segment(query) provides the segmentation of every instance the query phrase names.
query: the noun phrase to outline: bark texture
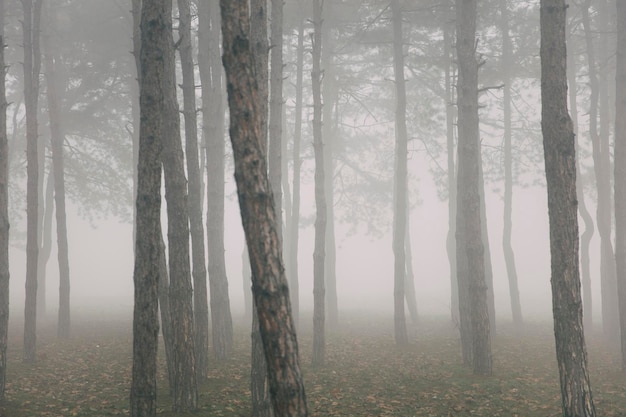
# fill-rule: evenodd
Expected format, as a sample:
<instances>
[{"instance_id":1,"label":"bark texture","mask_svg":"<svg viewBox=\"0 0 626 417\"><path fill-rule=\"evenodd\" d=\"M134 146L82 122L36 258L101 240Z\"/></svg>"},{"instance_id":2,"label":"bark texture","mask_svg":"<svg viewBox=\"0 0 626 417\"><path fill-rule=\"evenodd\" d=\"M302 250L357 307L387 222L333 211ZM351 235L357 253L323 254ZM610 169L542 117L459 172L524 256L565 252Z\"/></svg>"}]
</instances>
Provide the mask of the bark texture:
<instances>
[{"instance_id":1,"label":"bark texture","mask_svg":"<svg viewBox=\"0 0 626 417\"><path fill-rule=\"evenodd\" d=\"M7 106L5 84L5 71L1 71L0 78L0 401L4 398L6 379L6 356L8 336L9 302L9 283L10 279L9 266L9 230L10 226L8 216L8 144L6 120L6 112ZM4 0L0 0L0 69L5 68L4 49Z\"/></svg>"},{"instance_id":2,"label":"bark texture","mask_svg":"<svg viewBox=\"0 0 626 417\"><path fill-rule=\"evenodd\" d=\"M457 274L459 285L461 336L465 361L472 364L475 374L490 375L492 371L492 364L489 320L485 274L484 249L482 240L480 198L480 155L478 105L478 61L476 55L476 0L456 0L456 9L457 39L456 44L459 70L458 91L458 134L457 227L457 257L458 267Z\"/></svg>"},{"instance_id":3,"label":"bark texture","mask_svg":"<svg viewBox=\"0 0 626 417\"><path fill-rule=\"evenodd\" d=\"M130 400L130 412L132 417L156 417L156 400L157 392L156 363L159 327L158 316L158 291L161 255L161 228L160 224L161 196L161 155L164 130L162 116L164 109L164 100L163 79L167 73L162 57L170 39L166 34L169 29L167 0L143 1L141 12L140 92L140 135L137 185L134 284L133 345L133 361Z\"/></svg>"},{"instance_id":4,"label":"bark texture","mask_svg":"<svg viewBox=\"0 0 626 417\"><path fill-rule=\"evenodd\" d=\"M566 6L564 0L542 0L540 8L541 46L540 54L541 58L542 126L548 194L548 204L550 224L551 276L553 310L557 360L559 370L563 412L564 417L596 416L587 367L587 357L583 331L578 258L578 231L577 212L575 142L572 123L567 110L566 55L565 32Z\"/></svg>"},{"instance_id":5,"label":"bark texture","mask_svg":"<svg viewBox=\"0 0 626 417\"><path fill-rule=\"evenodd\" d=\"M408 336L406 324L405 309L406 254L405 249L407 230L407 185L408 171L407 167L408 145L406 119L406 91L404 73L404 59L402 25L402 14L399 1L393 0L392 5L395 89L396 98L395 131L396 142L395 146L394 213L393 251L394 255L394 332L396 345L408 345Z\"/></svg>"},{"instance_id":6,"label":"bark texture","mask_svg":"<svg viewBox=\"0 0 626 417\"><path fill-rule=\"evenodd\" d=\"M313 143L315 159L315 203L316 209L314 250L313 259L314 278L313 288L314 300L313 323L313 345L312 362L313 366L323 366L325 361L325 281L324 277L327 215L327 204L324 189L325 180L324 163L324 147L322 135L322 99L321 95L322 73L321 65L322 41L322 0L313 0L313 25L314 31L312 39L312 69L311 74L313 98Z\"/></svg>"},{"instance_id":7,"label":"bark texture","mask_svg":"<svg viewBox=\"0 0 626 417\"><path fill-rule=\"evenodd\" d=\"M253 57L250 39L250 24L247 0L221 0L223 43L223 62L226 70L228 97L230 112L230 134L235 160L235 176L242 220L250 255L254 297L267 365L274 411L277 416L308 416L303 382L299 362L297 341L291 311L287 281L285 275L276 226L278 219L273 204L273 198L268 178L265 148L261 132L263 114L260 109L258 85L255 77Z\"/></svg>"}]
</instances>

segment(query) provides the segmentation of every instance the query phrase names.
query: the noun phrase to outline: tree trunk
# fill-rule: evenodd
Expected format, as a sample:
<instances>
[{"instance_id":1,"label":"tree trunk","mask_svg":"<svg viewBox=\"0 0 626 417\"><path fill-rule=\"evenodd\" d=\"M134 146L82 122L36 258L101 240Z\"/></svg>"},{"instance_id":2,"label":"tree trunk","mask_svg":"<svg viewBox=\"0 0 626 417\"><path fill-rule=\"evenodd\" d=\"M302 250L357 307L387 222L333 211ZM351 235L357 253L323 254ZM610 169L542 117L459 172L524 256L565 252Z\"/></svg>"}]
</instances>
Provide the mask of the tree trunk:
<instances>
[{"instance_id":1,"label":"tree trunk","mask_svg":"<svg viewBox=\"0 0 626 417\"><path fill-rule=\"evenodd\" d=\"M165 62L162 81L164 106L162 115L164 132L161 159L163 164L168 226L168 259L170 284L169 289L169 298L173 343L173 364L175 372L173 408L177 412L196 409L198 399L193 342L193 310L189 247L190 239L187 185L184 169L184 160L180 132L179 108L176 94L175 59L171 17L171 2L166 6L169 11L164 21L167 43L162 58Z\"/></svg>"},{"instance_id":2,"label":"tree trunk","mask_svg":"<svg viewBox=\"0 0 626 417\"><path fill-rule=\"evenodd\" d=\"M268 112L268 58L269 46L267 28L267 0L251 0L250 4L251 10L251 29L250 34L258 87L258 104L261 117L260 122L260 136L263 153L267 154L268 142L268 126L267 122ZM269 396L269 384L267 372L267 366L258 319L253 318L258 314L253 311L253 316L251 332L251 397L253 412L259 413L253 417L260 417L271 416L272 409L266 405L271 402ZM279 244L282 248L282 242L278 233ZM281 221L278 215L277 223ZM252 306L256 309L254 300Z\"/></svg>"},{"instance_id":3,"label":"tree trunk","mask_svg":"<svg viewBox=\"0 0 626 417\"><path fill-rule=\"evenodd\" d=\"M271 24L270 45L271 72L270 77L270 97L269 120L269 147L268 151L269 171L269 177L274 197L276 211L279 216L279 220L277 224L277 231L281 244L283 239L282 224L282 136L283 72L283 6L284 0L271 0L271 13L270 20Z\"/></svg>"},{"instance_id":4,"label":"tree trunk","mask_svg":"<svg viewBox=\"0 0 626 417\"><path fill-rule=\"evenodd\" d=\"M541 68L542 124L550 226L551 276L555 339L562 398L563 417L595 417L595 412L587 367L587 359L582 320L582 307L580 293L578 254L578 228L577 215L575 141L572 124L567 109L566 56L565 31L566 7L564 0L541 0L540 15L541 39Z\"/></svg>"},{"instance_id":5,"label":"tree trunk","mask_svg":"<svg viewBox=\"0 0 626 417\"><path fill-rule=\"evenodd\" d=\"M37 280L38 285L37 290L37 311L40 318L46 315L46 282L47 274L46 267L51 256L52 250L52 231L54 208L54 171L51 169L46 178L42 204L44 208L40 250L38 257ZM44 171L41 169L42 175Z\"/></svg>"},{"instance_id":6,"label":"tree trunk","mask_svg":"<svg viewBox=\"0 0 626 417\"><path fill-rule=\"evenodd\" d=\"M159 267L158 300L161 323L161 330L163 338L168 376L169 394L174 397L175 375L175 371L173 361L174 355L173 351L174 347L172 331L172 327L169 297L169 275L166 256L166 247L161 226L159 226L159 236L160 246Z\"/></svg>"},{"instance_id":7,"label":"tree trunk","mask_svg":"<svg viewBox=\"0 0 626 417\"><path fill-rule=\"evenodd\" d=\"M0 402L4 399L6 379L8 328L9 310L9 284L10 280L9 261L9 235L8 200L8 144L6 120L6 111L7 107L5 81L6 76L3 72L0 78ZM5 9L4 0L0 0L0 45L4 45L4 21ZM5 68L4 48L0 48L0 68Z\"/></svg>"},{"instance_id":8,"label":"tree trunk","mask_svg":"<svg viewBox=\"0 0 626 417\"><path fill-rule=\"evenodd\" d=\"M511 79L510 72L512 47L509 30L508 0L502 0L500 4L501 14L501 30L503 38L502 53L503 106L504 140L504 215L503 238L503 250L509 284L509 290L513 323L515 328L519 331L523 324L523 319L518 284L518 279L514 253L511 241L512 237L513 182L512 136L511 119Z\"/></svg>"},{"instance_id":9,"label":"tree trunk","mask_svg":"<svg viewBox=\"0 0 626 417\"><path fill-rule=\"evenodd\" d=\"M192 274L194 293L194 350L196 362L195 366L197 378L200 382L207 378L208 372L208 329L207 274L205 260L204 230L202 214L203 209L202 200L202 185L198 149L198 141L195 84L191 24L191 13L189 0L178 0L179 16L179 29L180 45L178 49L180 55L182 74L183 107L185 134L185 146L187 169L189 180L188 186L189 204L189 222L192 245Z\"/></svg>"},{"instance_id":10,"label":"tree trunk","mask_svg":"<svg viewBox=\"0 0 626 417\"><path fill-rule=\"evenodd\" d=\"M250 255L253 284L253 291L266 360L273 406L276 416L308 416L305 394L299 363L297 341L291 311L288 286L284 271L276 224L278 220L273 204L273 198L268 178L265 149L262 132L262 119L264 114L260 109L259 83L252 68L254 58L249 42L250 27L249 14L246 0L221 0L224 61L227 76L230 113L230 133L235 162L235 176L242 220Z\"/></svg>"},{"instance_id":11,"label":"tree trunk","mask_svg":"<svg viewBox=\"0 0 626 417\"><path fill-rule=\"evenodd\" d=\"M580 243L581 273L583 309L583 318L584 328L586 332L590 332L593 328L593 308L591 282L590 261L590 250L591 242L594 232L594 226L593 219L586 205L585 200L584 189L582 180L577 180L576 185L579 214L584 224L584 230L581 236ZM579 147L581 137L578 133L578 113L576 95L577 97L577 81L574 54L568 54L567 59L567 72L569 88L569 100L574 132L576 139L576 154L577 160L576 165L578 178L582 178L581 169Z\"/></svg>"},{"instance_id":12,"label":"tree trunk","mask_svg":"<svg viewBox=\"0 0 626 417\"><path fill-rule=\"evenodd\" d=\"M616 241L615 252L617 275L621 344L622 370L626 370L626 117L616 117L615 124L615 144L614 173ZM616 13L617 23L616 86L616 115L626 115L626 3L617 0Z\"/></svg>"},{"instance_id":13,"label":"tree trunk","mask_svg":"<svg viewBox=\"0 0 626 417\"><path fill-rule=\"evenodd\" d=\"M132 54L135 62L136 78L137 82L131 84L131 91L132 99L131 103L132 121L132 138L133 184L133 242L135 239L136 229L136 204L134 204L137 194L137 180L139 139L140 121L140 114L139 91L141 70L140 65L141 37L141 30L140 26L141 18L141 0L131 0L131 13L133 32L132 40L133 44Z\"/></svg>"},{"instance_id":14,"label":"tree trunk","mask_svg":"<svg viewBox=\"0 0 626 417\"><path fill-rule=\"evenodd\" d=\"M54 185L54 193L57 233L57 239L59 274L59 302L57 335L61 338L69 338L71 329L70 310L70 281L69 254L66 219L65 198L64 161L63 149L64 135L61 125L61 119L55 67L56 64L48 41L46 39L44 56L45 62L45 76L47 88L47 97L50 128Z\"/></svg>"},{"instance_id":15,"label":"tree trunk","mask_svg":"<svg viewBox=\"0 0 626 417\"><path fill-rule=\"evenodd\" d=\"M167 6L168 0L144 1L141 11L140 88L140 109L141 115L136 208L136 224L134 282L133 347L133 359L130 401L130 416L135 417L156 417L157 380L158 312L158 292L161 256L161 156L163 137L165 132L163 118L165 97L161 80L167 71L162 57L171 39L165 32L169 30L168 22L171 17L171 11Z\"/></svg>"},{"instance_id":16,"label":"tree trunk","mask_svg":"<svg viewBox=\"0 0 626 417\"><path fill-rule=\"evenodd\" d=\"M457 275L461 308L461 338L464 345L470 343L472 347L464 346L464 357L466 361L468 353L475 374L490 375L492 371L492 364L488 307L485 274L484 249L482 240L480 198L480 155L478 105L478 64L475 47L476 43L476 0L456 0L456 9L457 39L456 44L459 70L458 91L458 138L457 231L457 258L458 266ZM463 316L467 314L469 318L469 323L465 322Z\"/></svg>"},{"instance_id":17,"label":"tree trunk","mask_svg":"<svg viewBox=\"0 0 626 417\"><path fill-rule=\"evenodd\" d=\"M39 246L39 239L38 224L39 218L38 185L39 181L38 132L38 120L37 122L40 63L39 32L42 1L38 0L22 0L24 15L23 27L24 53L24 90L26 119L27 161L27 233L26 254L27 252L26 272L24 323L24 342L23 361L33 363L36 359L36 319L37 277Z\"/></svg>"},{"instance_id":18,"label":"tree trunk","mask_svg":"<svg viewBox=\"0 0 626 417\"><path fill-rule=\"evenodd\" d=\"M495 299L493 284L493 272L490 248L488 228L486 206L485 186L484 181L482 156L479 156L479 182L481 233L484 251L484 265L486 292L490 331L490 336L495 336L496 332Z\"/></svg>"},{"instance_id":19,"label":"tree trunk","mask_svg":"<svg viewBox=\"0 0 626 417\"><path fill-rule=\"evenodd\" d=\"M199 42L199 63L202 86L203 110L203 135L206 148L207 168L207 242L213 349L215 357L219 360L223 360L231 356L233 344L233 331L224 252L224 185L225 181L224 166L225 149L222 68L219 52L220 17L219 6L216 2L199 2L200 19ZM197 289L206 295L206 288ZM207 309L205 305L201 307Z\"/></svg>"},{"instance_id":20,"label":"tree trunk","mask_svg":"<svg viewBox=\"0 0 626 417\"><path fill-rule=\"evenodd\" d=\"M301 167L302 163L300 154L302 130L302 117L304 58L304 21L300 19L298 30L297 62L295 110L293 149L293 189L292 193L293 197L291 223L289 229L290 235L289 239L290 245L289 257L288 262L290 274L290 278L289 282L294 321L298 326L299 320L299 287L298 264L299 231L300 215L300 199Z\"/></svg>"},{"instance_id":21,"label":"tree trunk","mask_svg":"<svg viewBox=\"0 0 626 417\"><path fill-rule=\"evenodd\" d=\"M311 74L313 98L313 141L315 160L315 199L316 211L314 252L313 256L314 262L314 282L313 343L312 366L323 366L325 361L325 281L324 277L325 267L325 250L327 218L327 211L324 187L325 180L324 163L324 148L322 134L322 101L321 92L322 76L321 63L322 41L322 4L320 0L313 0L313 22L314 32L312 40L312 69Z\"/></svg>"},{"instance_id":22,"label":"tree trunk","mask_svg":"<svg viewBox=\"0 0 626 417\"><path fill-rule=\"evenodd\" d=\"M408 345L408 338L405 313L405 289L406 261L405 248L407 228L407 164L408 144L406 122L406 92L404 74L404 61L402 23L402 13L398 0L393 0L392 4L393 24L394 66L396 102L395 123L395 135L396 139L395 154L394 199L394 225L393 242L394 264L394 332L396 345Z\"/></svg>"},{"instance_id":23,"label":"tree trunk","mask_svg":"<svg viewBox=\"0 0 626 417\"><path fill-rule=\"evenodd\" d=\"M406 264L405 293L405 297L407 308L411 318L412 324L416 326L419 322L419 318L417 305L415 283L415 277L413 268L412 251L412 243L410 232L410 211L408 201L407 204L406 236L405 243Z\"/></svg>"}]
</instances>

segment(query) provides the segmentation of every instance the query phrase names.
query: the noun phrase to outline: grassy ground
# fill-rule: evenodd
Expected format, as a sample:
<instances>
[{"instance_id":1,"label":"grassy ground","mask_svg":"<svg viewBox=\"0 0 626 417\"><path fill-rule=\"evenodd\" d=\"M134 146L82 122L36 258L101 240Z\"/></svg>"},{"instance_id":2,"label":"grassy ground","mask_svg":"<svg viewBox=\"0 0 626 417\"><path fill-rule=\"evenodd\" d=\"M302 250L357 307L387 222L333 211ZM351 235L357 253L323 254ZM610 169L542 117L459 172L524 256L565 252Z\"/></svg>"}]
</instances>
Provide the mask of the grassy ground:
<instances>
[{"instance_id":1,"label":"grassy ground","mask_svg":"<svg viewBox=\"0 0 626 417\"><path fill-rule=\"evenodd\" d=\"M552 332L548 323L527 325L523 337L516 337L504 323L494 343L494 376L487 378L474 376L461 363L457 332L445 319L426 319L411 335L412 345L401 349L394 345L390 318L352 315L344 318L341 331L328 332L327 365L320 369L310 368L311 335L305 329L301 332L300 345L309 406L312 416L476 416L539 417L560 416L560 398ZM128 415L132 337L130 320L118 318L107 320L95 318L75 320L73 337L68 342L55 339L53 326L44 324L40 328L37 364L21 363L21 334L16 325L10 336L8 381L5 401L0 404L0 417L75 416L95 417ZM210 377L200 388L200 410L188 416L248 416L250 412L248 384L249 366L249 330L241 323L236 331L236 349L232 359L224 363L212 363ZM607 417L626 416L626 375L621 372L617 353L602 345L596 337L588 339L590 369L597 415ZM164 366L160 365L159 416L171 416Z\"/></svg>"}]
</instances>

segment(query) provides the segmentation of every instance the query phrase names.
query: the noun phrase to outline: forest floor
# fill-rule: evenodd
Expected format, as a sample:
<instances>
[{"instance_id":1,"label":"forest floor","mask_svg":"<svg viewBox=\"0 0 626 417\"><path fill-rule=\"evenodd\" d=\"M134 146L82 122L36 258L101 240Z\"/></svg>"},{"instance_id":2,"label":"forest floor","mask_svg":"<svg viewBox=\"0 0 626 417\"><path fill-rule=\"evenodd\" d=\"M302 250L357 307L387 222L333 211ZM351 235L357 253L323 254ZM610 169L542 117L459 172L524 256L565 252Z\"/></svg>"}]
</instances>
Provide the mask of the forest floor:
<instances>
[{"instance_id":1,"label":"forest floor","mask_svg":"<svg viewBox=\"0 0 626 417\"><path fill-rule=\"evenodd\" d=\"M316 370L310 366L311 334L304 329L299 342L310 413L315 416L421 416L445 417L460 416L561 417L559 384L550 322L527 324L521 337L514 333L510 324L501 324L493 346L494 376L478 378L462 365L457 330L444 318L424 318L420 325L411 329L411 345L403 348L396 347L392 335L393 324L390 317L357 315L353 313L344 315L340 328L327 333L327 365ZM54 325L42 323L38 337L38 360L34 365L21 362L21 329L14 323L10 336L6 399L0 405L0 417L78 416L93 417L128 415L132 342L131 325L128 317L107 317L101 315L74 319L72 339L64 341L56 339ZM200 386L200 411L183 416L249 416L249 329L240 321L235 332L235 350L233 358L223 363L212 362L209 379ZM589 337L588 344L590 373L597 415L607 417L626 416L626 375L622 372L617 351L603 345L598 337ZM170 409L163 357L161 348L159 403L159 416L174 416ZM301 324L310 322L305 317Z\"/></svg>"}]
</instances>

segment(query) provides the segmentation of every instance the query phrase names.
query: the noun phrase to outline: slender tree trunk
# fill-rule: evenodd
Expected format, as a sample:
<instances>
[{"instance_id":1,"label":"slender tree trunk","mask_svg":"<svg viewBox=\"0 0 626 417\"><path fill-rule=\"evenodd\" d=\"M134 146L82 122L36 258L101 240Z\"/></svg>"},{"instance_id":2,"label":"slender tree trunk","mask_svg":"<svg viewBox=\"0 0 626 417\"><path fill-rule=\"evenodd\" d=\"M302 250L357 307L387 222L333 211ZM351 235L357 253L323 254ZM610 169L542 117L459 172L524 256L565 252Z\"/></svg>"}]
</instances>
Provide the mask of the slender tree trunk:
<instances>
[{"instance_id":1,"label":"slender tree trunk","mask_svg":"<svg viewBox=\"0 0 626 417\"><path fill-rule=\"evenodd\" d=\"M399 0L392 0L394 51L394 65L396 104L395 121L395 130L396 144L395 149L394 206L394 225L393 242L394 264L394 331L396 345L408 345L408 338L405 314L405 295L406 261L405 249L407 226L407 164L408 144L406 122L406 92L404 74L404 61L402 23L402 13Z\"/></svg>"},{"instance_id":2,"label":"slender tree trunk","mask_svg":"<svg viewBox=\"0 0 626 417\"><path fill-rule=\"evenodd\" d=\"M39 216L38 211L39 204L38 200L39 194L38 186L39 180L38 133L37 111L38 106L40 61L39 32L42 0L22 0L24 15L23 27L24 47L24 90L26 115L27 165L27 238L26 251L27 255L26 268L26 273L24 323L24 342L23 361L33 363L36 359L36 322L37 274L39 247L39 235L38 228Z\"/></svg>"},{"instance_id":3,"label":"slender tree trunk","mask_svg":"<svg viewBox=\"0 0 626 417\"><path fill-rule=\"evenodd\" d=\"M452 321L460 325L459 308L459 286L457 278L456 251L456 214L457 199L456 195L457 189L456 181L455 150L455 139L454 134L456 103L453 86L454 80L453 62L454 62L452 43L453 41L454 25L445 21L445 28L443 32L444 38L445 79L446 97L446 132L448 192L448 232L446 242L446 247L450 269L451 295L450 308ZM452 4L448 1L447 5L451 10ZM449 20L454 21L451 16Z\"/></svg>"},{"instance_id":4,"label":"slender tree trunk","mask_svg":"<svg viewBox=\"0 0 626 417\"><path fill-rule=\"evenodd\" d=\"M321 65L322 43L322 5L321 0L313 0L313 22L314 32L312 40L312 50L313 60L311 73L313 97L313 142L315 158L315 198L316 208L314 258L314 278L313 347L312 362L313 366L323 366L325 361L325 281L324 277L325 267L325 252L327 217L327 205L324 187L325 180L324 163L324 147L322 135L322 99L321 95L322 73Z\"/></svg>"},{"instance_id":5,"label":"slender tree trunk","mask_svg":"<svg viewBox=\"0 0 626 417\"><path fill-rule=\"evenodd\" d=\"M160 251L159 260L159 271L158 296L159 309L161 322L161 330L163 338L168 376L169 393L172 398L174 396L175 376L175 370L173 362L174 355L173 351L174 347L172 331L172 325L169 298L169 275L166 254L166 247L161 226L159 226Z\"/></svg>"},{"instance_id":6,"label":"slender tree trunk","mask_svg":"<svg viewBox=\"0 0 626 417\"><path fill-rule=\"evenodd\" d=\"M155 417L157 389L156 383L158 334L159 330L158 317L158 293L160 270L160 264L162 260L161 237L161 155L163 138L165 131L163 117L165 96L161 81L167 71L162 57L172 38L165 33L169 29L168 22L171 17L171 10L167 6L168 0L145 1L141 9L140 88L140 107L141 115L136 208L136 227L134 281L133 356L132 377L130 399L130 416L135 417Z\"/></svg>"},{"instance_id":7,"label":"slender tree trunk","mask_svg":"<svg viewBox=\"0 0 626 417\"><path fill-rule=\"evenodd\" d=\"M405 247L406 261L405 298L407 306L413 325L417 325L419 321L419 318L417 305L415 283L415 276L413 268L412 251L412 242L410 232L410 211L408 201L407 202L407 209L406 232Z\"/></svg>"},{"instance_id":8,"label":"slender tree trunk","mask_svg":"<svg viewBox=\"0 0 626 417\"><path fill-rule=\"evenodd\" d=\"M57 239L59 274L59 297L58 326L57 333L59 338L69 338L71 329L70 308L70 279L69 254L66 219L65 197L64 162L63 148L64 134L62 128L55 66L56 64L49 44L46 40L44 57L45 61L45 74L47 89L47 97L50 128L54 184L54 192L57 232Z\"/></svg>"},{"instance_id":9,"label":"slender tree trunk","mask_svg":"<svg viewBox=\"0 0 626 417\"><path fill-rule=\"evenodd\" d=\"M252 43L252 50L258 87L258 104L261 117L260 122L260 136L263 153L267 155L268 143L268 101L269 97L268 84L269 79L268 70L268 59L269 45L267 27L267 0L251 0L250 4L251 12L251 22L250 39ZM254 417L270 416L272 411L267 405L271 401L269 395L269 384L267 372L268 365L265 361L265 354L263 350L263 343L257 315L257 308L253 300L251 339L251 394L251 398ZM279 245L283 246L279 234ZM253 283L255 277L252 275ZM277 214L278 220L281 217ZM251 269L253 274L255 270Z\"/></svg>"},{"instance_id":10,"label":"slender tree trunk","mask_svg":"<svg viewBox=\"0 0 626 417\"><path fill-rule=\"evenodd\" d=\"M468 353L475 374L490 375L492 371L492 364L489 319L485 270L484 251L481 228L480 189L480 155L478 105L478 61L476 55L476 0L456 0L456 9L457 39L456 43L459 71L458 90L458 126L459 138L458 143L457 260L458 264L457 275L459 287L462 344L464 345L464 356L466 363ZM467 314L470 322L465 324L462 317Z\"/></svg>"},{"instance_id":11,"label":"slender tree trunk","mask_svg":"<svg viewBox=\"0 0 626 417\"><path fill-rule=\"evenodd\" d=\"M183 153L180 132L179 108L176 94L175 59L171 17L171 1L167 6L169 12L164 21L168 43L163 51L163 59L165 63L162 81L164 106L162 115L164 131L163 150L161 158L163 164L168 226L168 256L170 284L169 289L169 298L173 343L173 364L175 373L173 405L174 412L196 409L198 396L195 369L193 326L193 295L191 278L189 248L190 238L187 181L185 177Z\"/></svg>"},{"instance_id":12,"label":"slender tree trunk","mask_svg":"<svg viewBox=\"0 0 626 417\"><path fill-rule=\"evenodd\" d=\"M235 162L235 176L242 220L250 255L253 284L253 291L266 360L273 406L276 416L308 416L303 382L299 364L298 350L294 324L291 314L289 291L283 265L276 225L278 218L273 205L273 199L267 172L266 155L262 132L262 113L259 97L259 83L252 68L254 59L249 40L250 30L249 13L246 0L221 0L224 62L227 77L230 114L230 133Z\"/></svg>"},{"instance_id":13,"label":"slender tree trunk","mask_svg":"<svg viewBox=\"0 0 626 417\"><path fill-rule=\"evenodd\" d=\"M576 154L577 160L576 164L578 181L576 183L579 214L584 224L584 229L580 241L581 274L583 309L583 316L584 328L586 332L590 332L593 328L593 308L591 282L590 261L590 250L591 242L594 232L594 225L593 218L586 205L581 170L579 147L581 137L578 133L578 112L576 96L577 96L577 81L574 54L568 54L567 61L567 71L569 87L569 100L573 125L574 133L576 137Z\"/></svg>"},{"instance_id":14,"label":"slender tree trunk","mask_svg":"<svg viewBox=\"0 0 626 417\"><path fill-rule=\"evenodd\" d=\"M52 229L54 213L54 173L51 169L46 178L42 204L44 208L40 250L38 258L37 279L38 284L37 291L37 307L38 317L41 318L46 315L46 306L47 302L46 291L46 282L47 274L46 267L51 256L52 250Z\"/></svg>"},{"instance_id":15,"label":"slender tree trunk","mask_svg":"<svg viewBox=\"0 0 626 417\"><path fill-rule=\"evenodd\" d=\"M479 182L480 204L481 233L484 250L484 260L485 264L484 268L485 274L485 282L487 294L487 302L490 330L490 335L495 337L496 331L495 300L493 285L493 273L488 228L486 206L486 201L482 157L479 157Z\"/></svg>"},{"instance_id":16,"label":"slender tree trunk","mask_svg":"<svg viewBox=\"0 0 626 417\"><path fill-rule=\"evenodd\" d=\"M626 370L626 117L615 117L615 142L614 173L616 239L615 251L619 308L621 343L622 370ZM616 13L617 20L616 89L616 115L626 115L626 3L617 0Z\"/></svg>"},{"instance_id":17,"label":"slender tree trunk","mask_svg":"<svg viewBox=\"0 0 626 417\"><path fill-rule=\"evenodd\" d=\"M509 284L509 290L513 323L515 328L519 331L523 325L523 321L518 284L518 279L514 253L511 241L512 237L513 184L512 132L511 123L511 84L510 67L512 63L511 54L512 48L509 30L509 23L508 0L502 0L500 5L501 13L501 30L503 38L502 53L503 104L504 142L504 216L503 239L503 250Z\"/></svg>"},{"instance_id":18,"label":"slender tree trunk","mask_svg":"<svg viewBox=\"0 0 626 417\"><path fill-rule=\"evenodd\" d=\"M297 326L299 322L299 287L298 264L299 231L300 209L301 157L300 153L302 130L302 117L304 58L304 22L302 18L299 23L298 32L296 88L295 114L293 148L293 199L289 242L290 246L288 265L289 265L290 277L289 283L294 320Z\"/></svg>"},{"instance_id":19,"label":"slender tree trunk","mask_svg":"<svg viewBox=\"0 0 626 417\"><path fill-rule=\"evenodd\" d=\"M279 240L282 242L283 238L282 223L282 202L283 198L282 189L282 146L283 82L283 6L284 0L271 0L271 13L270 20L271 24L270 47L271 72L270 77L270 97L269 120L269 146L268 150L269 170L269 177L274 197L276 210L280 220L277 224Z\"/></svg>"},{"instance_id":20,"label":"slender tree trunk","mask_svg":"<svg viewBox=\"0 0 626 417\"><path fill-rule=\"evenodd\" d=\"M204 228L202 214L202 185L198 149L198 142L195 83L191 27L191 13L189 0L178 0L179 16L179 29L180 43L179 50L182 72L183 108L185 132L185 150L187 170L189 181L188 185L189 199L189 221L192 245L192 274L194 293L194 344L196 364L196 376L199 381L206 379L208 374L208 328L207 273L205 259Z\"/></svg>"},{"instance_id":21,"label":"slender tree trunk","mask_svg":"<svg viewBox=\"0 0 626 417\"><path fill-rule=\"evenodd\" d=\"M2 72L0 79L0 402L4 399L6 380L8 328L9 310L9 284L10 280L9 261L9 231L10 227L8 215L8 145L6 115L7 108L5 82L6 74ZM4 0L0 0L0 45L4 45L4 21L5 9ZM0 68L5 68L4 48L0 48Z\"/></svg>"},{"instance_id":22,"label":"slender tree trunk","mask_svg":"<svg viewBox=\"0 0 626 417\"><path fill-rule=\"evenodd\" d=\"M137 82L131 84L131 91L132 99L131 103L132 119L132 136L133 186L133 203L135 202L137 194L138 159L140 120L140 110L139 95L140 77L141 73L140 66L141 32L140 24L141 20L141 0L131 0L131 10L133 37L132 36L133 46L132 54L135 62L136 78ZM133 240L135 240L136 229L136 204L133 204Z\"/></svg>"},{"instance_id":23,"label":"slender tree trunk","mask_svg":"<svg viewBox=\"0 0 626 417\"><path fill-rule=\"evenodd\" d=\"M580 292L578 253L578 226L577 217L575 141L572 124L567 109L566 54L565 34L566 6L564 0L541 0L540 15L541 37L541 52L542 126L548 194L548 204L550 225L551 275L555 339L564 417L594 417L595 412L587 367L587 360L582 319L582 306Z\"/></svg>"}]
</instances>

